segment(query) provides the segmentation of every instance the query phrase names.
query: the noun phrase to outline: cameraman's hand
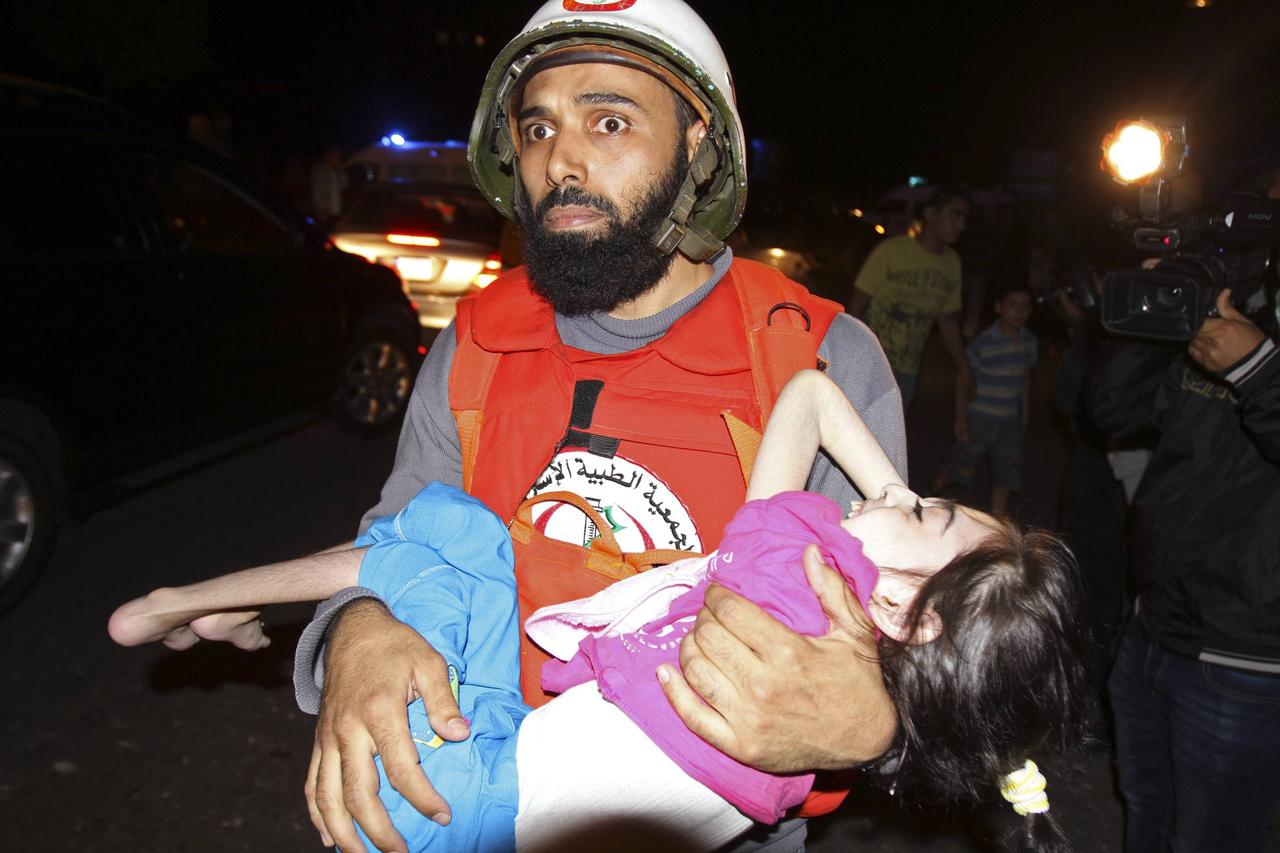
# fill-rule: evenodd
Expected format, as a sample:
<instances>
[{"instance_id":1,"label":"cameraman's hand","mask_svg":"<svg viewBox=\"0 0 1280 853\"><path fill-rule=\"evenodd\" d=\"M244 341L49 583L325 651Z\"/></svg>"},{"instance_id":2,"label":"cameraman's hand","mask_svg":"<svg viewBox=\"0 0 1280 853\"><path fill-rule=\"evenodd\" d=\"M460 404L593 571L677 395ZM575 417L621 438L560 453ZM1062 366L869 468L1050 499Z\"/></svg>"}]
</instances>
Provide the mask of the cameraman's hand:
<instances>
[{"instance_id":1,"label":"cameraman's hand","mask_svg":"<svg viewBox=\"0 0 1280 853\"><path fill-rule=\"evenodd\" d=\"M1219 293L1216 306L1220 317L1206 319L1200 331L1190 344L1188 351L1191 357L1208 371L1220 375L1244 358L1264 340L1265 335L1260 329L1236 310L1230 301L1231 290L1225 289Z\"/></svg>"},{"instance_id":2,"label":"cameraman's hand","mask_svg":"<svg viewBox=\"0 0 1280 853\"><path fill-rule=\"evenodd\" d=\"M423 698L431 728L445 740L458 741L467 738L470 728L460 713L449 686L446 662L417 632L397 620L378 603L354 602L340 617L326 652L324 690L305 792L312 821L327 847L337 843L344 851L364 851L352 821L356 820L380 851L404 851L406 847L377 795L379 783L373 757L380 754L390 783L421 813L442 824L449 823L450 809L422 772L408 726L406 707L417 695Z\"/></svg>"}]
</instances>

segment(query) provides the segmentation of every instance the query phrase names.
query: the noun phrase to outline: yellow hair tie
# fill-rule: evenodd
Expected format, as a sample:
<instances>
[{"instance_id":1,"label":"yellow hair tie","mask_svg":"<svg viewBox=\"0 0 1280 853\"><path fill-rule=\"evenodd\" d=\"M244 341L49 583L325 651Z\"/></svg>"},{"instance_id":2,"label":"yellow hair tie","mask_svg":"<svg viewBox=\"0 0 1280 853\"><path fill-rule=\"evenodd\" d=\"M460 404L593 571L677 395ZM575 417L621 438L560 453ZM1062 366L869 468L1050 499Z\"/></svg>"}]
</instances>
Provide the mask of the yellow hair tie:
<instances>
[{"instance_id":1,"label":"yellow hair tie","mask_svg":"<svg viewBox=\"0 0 1280 853\"><path fill-rule=\"evenodd\" d=\"M1046 812L1050 809L1046 791L1047 783L1045 777L1040 773L1036 764L1028 759L1023 767L1001 777L1001 793L1005 800L1012 804L1014 811L1021 816Z\"/></svg>"}]
</instances>

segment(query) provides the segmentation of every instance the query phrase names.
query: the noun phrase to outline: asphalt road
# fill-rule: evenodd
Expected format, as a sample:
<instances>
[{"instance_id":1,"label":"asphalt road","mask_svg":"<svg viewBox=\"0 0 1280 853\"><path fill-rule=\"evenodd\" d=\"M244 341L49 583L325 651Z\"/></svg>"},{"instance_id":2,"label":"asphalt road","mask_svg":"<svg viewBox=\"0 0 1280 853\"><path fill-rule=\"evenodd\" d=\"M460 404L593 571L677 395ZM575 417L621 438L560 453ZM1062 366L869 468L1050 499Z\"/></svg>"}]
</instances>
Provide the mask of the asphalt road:
<instances>
[{"instance_id":1,"label":"asphalt road","mask_svg":"<svg viewBox=\"0 0 1280 853\"><path fill-rule=\"evenodd\" d=\"M279 851L320 849L306 815L301 789L310 752L311 722L294 707L290 682L291 650L311 607L277 608L265 614L273 646L251 654L207 643L180 654L157 647L118 649L105 636L106 619L115 606L158 585L184 583L233 569L307 553L349 538L361 513L371 504L393 459L395 435L358 439L329 419L134 497L64 532L47 575L17 609L0 618L0 678L3 682L0 800L5 849L43 851ZM903 812L891 801L867 796L811 826L811 851L976 853L991 849L990 838L1012 826L1001 810L956 821ZM1122 819L1105 750L1093 750L1049 773L1056 811L1081 852L1119 851ZM1038 382L1040 402L1029 445L1028 489L1018 507L1023 520L1052 524L1064 451L1045 414L1052 373L1047 365ZM945 372L926 382L911 419L913 482L927 482L948 449ZM1280 853L1280 833L1271 832L1269 852Z\"/></svg>"}]
</instances>

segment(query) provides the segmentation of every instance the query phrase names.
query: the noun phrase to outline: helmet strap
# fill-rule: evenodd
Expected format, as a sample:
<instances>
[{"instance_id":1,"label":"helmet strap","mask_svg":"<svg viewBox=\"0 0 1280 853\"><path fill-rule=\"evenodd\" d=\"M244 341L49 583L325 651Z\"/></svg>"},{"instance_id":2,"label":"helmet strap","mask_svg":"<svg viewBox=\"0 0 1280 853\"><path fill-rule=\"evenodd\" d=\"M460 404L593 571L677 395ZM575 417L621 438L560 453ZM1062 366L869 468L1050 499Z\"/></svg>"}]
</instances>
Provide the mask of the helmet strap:
<instances>
[{"instance_id":1,"label":"helmet strap","mask_svg":"<svg viewBox=\"0 0 1280 853\"><path fill-rule=\"evenodd\" d=\"M699 143L676 201L671 212L659 226L654 236L654 243L663 255L678 250L692 261L704 262L720 251L724 244L705 229L692 221L694 208L699 196L698 190L713 179L719 160L719 154L713 140L711 128Z\"/></svg>"}]
</instances>

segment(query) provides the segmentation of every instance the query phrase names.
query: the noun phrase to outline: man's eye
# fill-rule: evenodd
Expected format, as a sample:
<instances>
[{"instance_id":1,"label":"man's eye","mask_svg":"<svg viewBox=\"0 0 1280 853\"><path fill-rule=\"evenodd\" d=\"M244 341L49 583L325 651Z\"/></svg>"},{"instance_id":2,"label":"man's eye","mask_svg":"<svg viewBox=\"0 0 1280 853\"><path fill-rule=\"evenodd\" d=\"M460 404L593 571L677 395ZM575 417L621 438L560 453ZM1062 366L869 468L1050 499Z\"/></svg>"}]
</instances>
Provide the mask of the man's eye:
<instances>
[{"instance_id":1,"label":"man's eye","mask_svg":"<svg viewBox=\"0 0 1280 853\"><path fill-rule=\"evenodd\" d=\"M594 127L597 131L612 135L619 133L627 128L627 122L622 118L615 116L607 116L598 121Z\"/></svg>"},{"instance_id":2,"label":"man's eye","mask_svg":"<svg viewBox=\"0 0 1280 853\"><path fill-rule=\"evenodd\" d=\"M543 124L535 124L527 127L524 132L526 139L533 142L543 141L550 138L555 135L553 130L549 127Z\"/></svg>"}]
</instances>

